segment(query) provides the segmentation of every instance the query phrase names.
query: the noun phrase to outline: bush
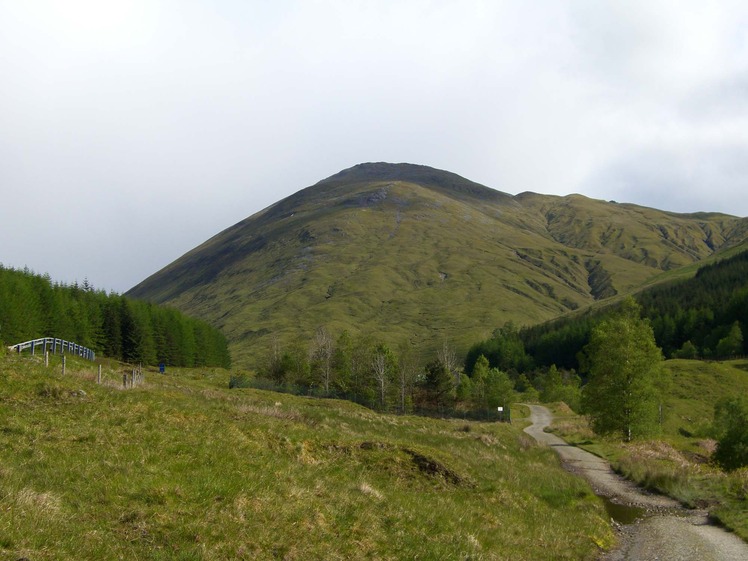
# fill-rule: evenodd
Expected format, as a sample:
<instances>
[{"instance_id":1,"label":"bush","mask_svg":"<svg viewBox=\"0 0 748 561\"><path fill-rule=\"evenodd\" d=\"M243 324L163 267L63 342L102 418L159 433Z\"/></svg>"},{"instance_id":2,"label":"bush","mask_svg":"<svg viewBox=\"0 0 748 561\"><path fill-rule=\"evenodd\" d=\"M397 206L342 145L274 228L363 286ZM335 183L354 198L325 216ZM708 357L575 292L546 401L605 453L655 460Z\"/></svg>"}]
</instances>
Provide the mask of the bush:
<instances>
[{"instance_id":1,"label":"bush","mask_svg":"<svg viewBox=\"0 0 748 561\"><path fill-rule=\"evenodd\" d=\"M694 359L698 358L698 350L696 346L691 342L693 341L687 340L683 345L680 350L678 350L673 353L673 358L688 359Z\"/></svg>"},{"instance_id":2,"label":"bush","mask_svg":"<svg viewBox=\"0 0 748 561\"><path fill-rule=\"evenodd\" d=\"M229 382L229 389L242 388L247 388L252 387L251 380L247 375L243 374L236 375L231 375Z\"/></svg>"},{"instance_id":3,"label":"bush","mask_svg":"<svg viewBox=\"0 0 748 561\"><path fill-rule=\"evenodd\" d=\"M713 457L717 464L727 470L734 470L748 465L748 399L742 396L722 400L715 405L714 433L717 439L717 448Z\"/></svg>"}]
</instances>

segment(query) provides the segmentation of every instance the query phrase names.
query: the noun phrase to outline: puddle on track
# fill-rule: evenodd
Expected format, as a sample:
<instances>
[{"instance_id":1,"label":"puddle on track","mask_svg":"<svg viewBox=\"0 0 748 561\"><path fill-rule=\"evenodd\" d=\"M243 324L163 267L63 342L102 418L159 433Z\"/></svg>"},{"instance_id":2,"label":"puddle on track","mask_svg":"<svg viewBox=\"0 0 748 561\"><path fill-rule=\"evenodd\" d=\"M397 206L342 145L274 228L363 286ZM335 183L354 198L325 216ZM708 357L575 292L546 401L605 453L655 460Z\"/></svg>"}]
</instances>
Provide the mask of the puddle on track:
<instances>
[{"instance_id":1,"label":"puddle on track","mask_svg":"<svg viewBox=\"0 0 748 561\"><path fill-rule=\"evenodd\" d=\"M632 524L646 515L646 510L642 508L638 507L620 504L612 502L608 497L601 496L607 513L613 520L620 524L625 525Z\"/></svg>"}]
</instances>

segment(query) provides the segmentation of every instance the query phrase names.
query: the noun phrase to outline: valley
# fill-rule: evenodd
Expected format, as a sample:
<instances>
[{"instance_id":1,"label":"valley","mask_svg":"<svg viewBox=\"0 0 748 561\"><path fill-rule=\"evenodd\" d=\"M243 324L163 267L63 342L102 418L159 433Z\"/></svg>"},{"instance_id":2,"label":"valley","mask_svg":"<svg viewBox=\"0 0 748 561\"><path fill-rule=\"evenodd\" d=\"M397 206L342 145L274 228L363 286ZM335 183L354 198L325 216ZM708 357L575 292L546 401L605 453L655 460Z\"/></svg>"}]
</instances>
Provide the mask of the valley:
<instances>
[{"instance_id":1,"label":"valley","mask_svg":"<svg viewBox=\"0 0 748 561\"><path fill-rule=\"evenodd\" d=\"M423 166L378 163L355 166L317 183L224 230L120 296L77 286L53 285L48 276L3 269L0 319L13 340L43 336L47 330L64 330L97 351L105 380L97 384L94 366L74 360L67 375L37 357L0 353L0 551L19 559L299 559L404 558L517 559L622 560L651 551L628 532L616 533L608 517L616 502L682 513L680 502L698 524L708 514L745 539L748 534L744 472L717 465L715 406L748 390L744 360L729 360L744 354L748 219L710 212L686 215L580 196L508 195L447 172ZM591 371L582 353L595 326L620 303L630 311L630 322L617 324L650 338L656 363L659 418L631 442L622 443L620 431L604 437L591 433L589 419L577 415ZM565 471L552 452L522 431L531 421L520 404L547 401L557 415L551 430L597 456L590 484ZM632 480L673 498L652 501L608 475L607 461ZM132 367L119 359L145 365L146 379L135 387L122 387L122 374ZM584 454L536 428L532 435L580 458ZM592 491L613 485L608 504ZM661 536L661 526L647 520L647 536ZM672 519L664 527L691 531Z\"/></svg>"}]
</instances>

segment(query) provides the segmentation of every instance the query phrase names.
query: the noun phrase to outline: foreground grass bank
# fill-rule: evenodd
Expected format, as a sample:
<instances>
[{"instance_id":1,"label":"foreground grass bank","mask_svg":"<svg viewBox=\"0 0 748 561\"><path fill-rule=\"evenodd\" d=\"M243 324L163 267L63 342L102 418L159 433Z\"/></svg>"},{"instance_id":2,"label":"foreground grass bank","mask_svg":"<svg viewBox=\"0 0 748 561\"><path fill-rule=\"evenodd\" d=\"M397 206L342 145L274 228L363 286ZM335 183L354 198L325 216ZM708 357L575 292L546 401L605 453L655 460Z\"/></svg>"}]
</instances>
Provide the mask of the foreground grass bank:
<instances>
[{"instance_id":1,"label":"foreground grass bank","mask_svg":"<svg viewBox=\"0 0 748 561\"><path fill-rule=\"evenodd\" d=\"M748 468L726 473L709 460L715 448L715 442L709 438L709 430L713 417L714 405L720 398L748 393L748 361L706 362L691 360L672 360L665 363L670 374L671 384L664 405L664 414L661 435L658 439L629 443L597 437L590 430L585 418L578 416L565 407L556 407L553 430L567 441L608 459L617 471L647 488L673 497L688 507L708 509L711 515L748 542Z\"/></svg>"},{"instance_id":2,"label":"foreground grass bank","mask_svg":"<svg viewBox=\"0 0 748 561\"><path fill-rule=\"evenodd\" d=\"M584 482L562 471L553 452L538 447L515 426L380 415L346 402L307 399L253 390L227 390L227 371L193 371L146 372L145 383L133 389L121 389L122 371L116 363L104 368L104 384L96 385L93 366L69 360L65 378L54 364L47 368L33 358L0 357L0 558L41 560L90 559L176 559L189 560L266 559L476 559L492 560L591 559L614 539L601 506Z\"/></svg>"}]
</instances>

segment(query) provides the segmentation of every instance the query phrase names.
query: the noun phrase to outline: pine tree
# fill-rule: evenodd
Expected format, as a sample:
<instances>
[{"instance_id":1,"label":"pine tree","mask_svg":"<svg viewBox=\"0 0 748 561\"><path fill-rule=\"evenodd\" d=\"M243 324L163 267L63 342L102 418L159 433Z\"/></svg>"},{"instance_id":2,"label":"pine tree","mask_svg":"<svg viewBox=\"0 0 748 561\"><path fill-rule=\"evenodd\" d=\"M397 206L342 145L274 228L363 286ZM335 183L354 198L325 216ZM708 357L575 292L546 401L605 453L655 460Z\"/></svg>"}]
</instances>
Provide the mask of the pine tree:
<instances>
[{"instance_id":1,"label":"pine tree","mask_svg":"<svg viewBox=\"0 0 748 561\"><path fill-rule=\"evenodd\" d=\"M430 403L438 408L451 404L452 400L452 394L455 384L451 373L448 366L443 363L438 359L430 363L425 368L425 376L423 380L422 386Z\"/></svg>"}]
</instances>

